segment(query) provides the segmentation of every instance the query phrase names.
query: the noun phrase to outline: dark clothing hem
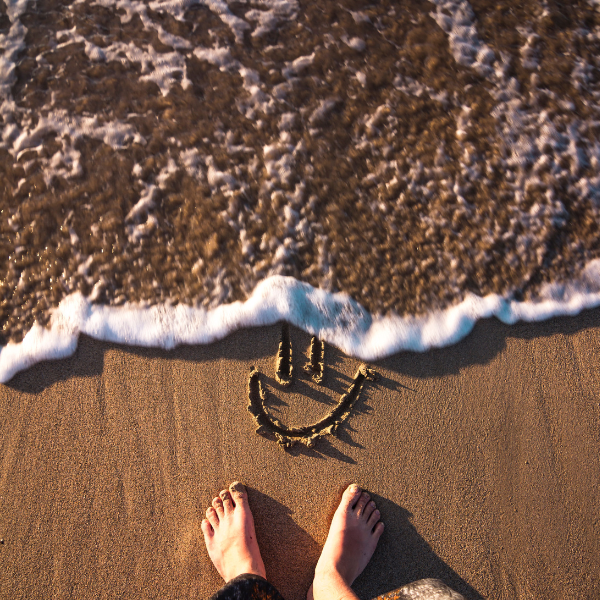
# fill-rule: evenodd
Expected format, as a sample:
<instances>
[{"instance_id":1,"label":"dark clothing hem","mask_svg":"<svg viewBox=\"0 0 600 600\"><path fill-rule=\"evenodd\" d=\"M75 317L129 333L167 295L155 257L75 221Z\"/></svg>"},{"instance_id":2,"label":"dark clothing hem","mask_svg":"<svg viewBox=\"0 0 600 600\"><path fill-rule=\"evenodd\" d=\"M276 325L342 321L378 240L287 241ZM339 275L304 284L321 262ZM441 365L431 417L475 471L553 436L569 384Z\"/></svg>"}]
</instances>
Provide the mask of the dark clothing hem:
<instances>
[{"instance_id":1,"label":"dark clothing hem","mask_svg":"<svg viewBox=\"0 0 600 600\"><path fill-rule=\"evenodd\" d=\"M254 574L242 574L231 580L208 600L285 600L272 584L262 577ZM439 600L464 600L463 596L453 591L441 581L436 579L423 579L404 586L395 590L379 596L372 600L409 600L416 597L425 599L432 598Z\"/></svg>"},{"instance_id":2,"label":"dark clothing hem","mask_svg":"<svg viewBox=\"0 0 600 600\"><path fill-rule=\"evenodd\" d=\"M275 587L261 576L253 574L242 574L229 581L216 593L208 600L284 600Z\"/></svg>"}]
</instances>

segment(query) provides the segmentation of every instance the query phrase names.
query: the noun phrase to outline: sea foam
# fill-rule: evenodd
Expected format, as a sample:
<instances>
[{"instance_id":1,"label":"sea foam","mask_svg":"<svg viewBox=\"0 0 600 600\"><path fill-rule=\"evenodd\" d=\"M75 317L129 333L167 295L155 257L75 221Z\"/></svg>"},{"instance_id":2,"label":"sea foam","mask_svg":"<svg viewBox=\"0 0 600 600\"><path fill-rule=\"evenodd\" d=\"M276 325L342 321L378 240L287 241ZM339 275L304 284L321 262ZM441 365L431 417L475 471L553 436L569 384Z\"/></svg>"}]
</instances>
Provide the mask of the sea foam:
<instances>
[{"instance_id":1,"label":"sea foam","mask_svg":"<svg viewBox=\"0 0 600 600\"><path fill-rule=\"evenodd\" d=\"M171 349L182 344L207 344L223 338L237 329L274 324L280 321L286 321L362 360L373 361L401 351L423 352L431 348L454 344L469 334L478 320L495 316L507 325L520 321L539 321L558 316L575 315L584 309L600 306L600 259L587 264L580 279L566 285L550 284L544 288L540 297L534 302L519 302L493 294L483 297L469 294L458 305L422 316L374 316L346 294L327 292L290 277L273 276L263 280L245 302L236 302L209 310L182 305L159 305L143 307L130 304L120 307L94 304L78 292L67 296L54 311L48 329L36 323L20 343L9 343L0 350L0 382L7 382L18 372L40 361L68 357L76 351L79 333L101 340L137 346Z\"/></svg>"}]
</instances>

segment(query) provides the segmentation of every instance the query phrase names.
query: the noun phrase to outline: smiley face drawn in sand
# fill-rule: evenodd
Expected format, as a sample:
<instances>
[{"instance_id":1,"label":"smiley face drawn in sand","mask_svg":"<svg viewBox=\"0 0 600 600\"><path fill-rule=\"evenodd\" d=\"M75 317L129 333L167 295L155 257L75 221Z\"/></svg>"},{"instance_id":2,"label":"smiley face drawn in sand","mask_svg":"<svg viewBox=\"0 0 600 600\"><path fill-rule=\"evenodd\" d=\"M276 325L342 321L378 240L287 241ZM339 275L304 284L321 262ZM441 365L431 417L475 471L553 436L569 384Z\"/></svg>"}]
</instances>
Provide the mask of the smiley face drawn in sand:
<instances>
[{"instance_id":1,"label":"smiley face drawn in sand","mask_svg":"<svg viewBox=\"0 0 600 600\"><path fill-rule=\"evenodd\" d=\"M252 366L248 382L248 409L257 424L257 432L265 430L271 433L282 448L291 448L297 441L308 447L314 446L316 440L322 436L335 434L340 424L347 419L357 401L365 381L375 379L375 372L364 364L361 363L347 391L342 395L337 404L327 415L314 424L301 427L288 427L269 414L265 407L266 393L260 381L260 372ZM293 380L292 347L288 325L284 322L275 367L275 379L283 387L289 387ZM322 382L325 365L324 360L325 343L313 336L310 346L310 358L304 369L317 384Z\"/></svg>"}]
</instances>

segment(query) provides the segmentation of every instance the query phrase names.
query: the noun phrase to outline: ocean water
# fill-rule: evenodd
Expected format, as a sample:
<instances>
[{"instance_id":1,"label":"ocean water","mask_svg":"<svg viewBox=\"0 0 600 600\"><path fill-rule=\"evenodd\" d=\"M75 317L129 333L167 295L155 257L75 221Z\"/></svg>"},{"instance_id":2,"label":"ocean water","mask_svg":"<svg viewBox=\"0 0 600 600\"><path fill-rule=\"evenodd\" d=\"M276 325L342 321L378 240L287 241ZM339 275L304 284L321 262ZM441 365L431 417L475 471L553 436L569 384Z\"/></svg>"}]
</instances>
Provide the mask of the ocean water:
<instances>
[{"instance_id":1,"label":"ocean water","mask_svg":"<svg viewBox=\"0 0 600 600\"><path fill-rule=\"evenodd\" d=\"M477 319L494 315L508 323L574 313L600 303L600 3L594 0L568 2L500 0L363 1L230 0L0 0L0 317L2 324L0 381L39 360L73 353L79 333L130 344L172 347L179 343L208 343L240 327L288 321L367 361L404 349L421 350L455 342L469 332Z\"/></svg>"}]
</instances>

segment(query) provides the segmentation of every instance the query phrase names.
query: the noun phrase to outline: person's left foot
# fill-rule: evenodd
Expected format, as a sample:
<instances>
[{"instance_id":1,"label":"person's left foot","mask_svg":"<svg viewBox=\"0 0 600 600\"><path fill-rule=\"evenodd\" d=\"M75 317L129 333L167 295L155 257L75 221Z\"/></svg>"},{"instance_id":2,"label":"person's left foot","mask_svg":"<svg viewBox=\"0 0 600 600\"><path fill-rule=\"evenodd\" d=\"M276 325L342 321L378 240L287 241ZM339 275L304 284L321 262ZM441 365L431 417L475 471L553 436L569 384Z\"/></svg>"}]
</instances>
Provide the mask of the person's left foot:
<instances>
[{"instance_id":1,"label":"person's left foot","mask_svg":"<svg viewBox=\"0 0 600 600\"><path fill-rule=\"evenodd\" d=\"M240 482L235 482L230 485L229 490L222 490L219 496L213 499L212 506L208 508L201 527L209 556L221 576L227 582L239 575L249 573L259 575L266 578L266 573L256 538L253 519L245 487Z\"/></svg>"}]
</instances>

